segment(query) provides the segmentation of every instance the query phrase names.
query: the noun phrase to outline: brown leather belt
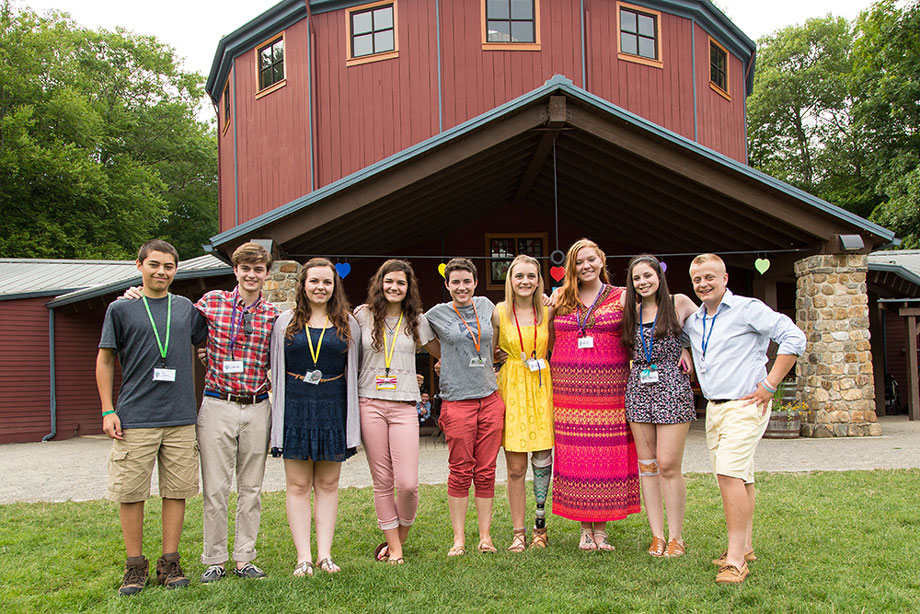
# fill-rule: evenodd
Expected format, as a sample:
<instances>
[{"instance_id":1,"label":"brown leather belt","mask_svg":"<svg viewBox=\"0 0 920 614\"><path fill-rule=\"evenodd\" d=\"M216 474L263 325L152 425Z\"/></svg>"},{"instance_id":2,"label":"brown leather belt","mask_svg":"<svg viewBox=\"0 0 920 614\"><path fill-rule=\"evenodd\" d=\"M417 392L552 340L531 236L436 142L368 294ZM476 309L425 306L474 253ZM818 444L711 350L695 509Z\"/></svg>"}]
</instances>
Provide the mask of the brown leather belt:
<instances>
[{"instance_id":1,"label":"brown leather belt","mask_svg":"<svg viewBox=\"0 0 920 614\"><path fill-rule=\"evenodd\" d=\"M227 401L243 404L255 404L265 400L268 398L268 393L255 394L249 395L235 395L227 393L223 393L207 390L204 393L205 396L216 398Z\"/></svg>"},{"instance_id":2,"label":"brown leather belt","mask_svg":"<svg viewBox=\"0 0 920 614\"><path fill-rule=\"evenodd\" d=\"M320 379L318 383L323 383L333 381L343 377L345 373L342 373L334 377L326 379ZM305 380L305 375L301 374L298 374L290 372L285 372L289 375L297 379Z\"/></svg>"}]
</instances>

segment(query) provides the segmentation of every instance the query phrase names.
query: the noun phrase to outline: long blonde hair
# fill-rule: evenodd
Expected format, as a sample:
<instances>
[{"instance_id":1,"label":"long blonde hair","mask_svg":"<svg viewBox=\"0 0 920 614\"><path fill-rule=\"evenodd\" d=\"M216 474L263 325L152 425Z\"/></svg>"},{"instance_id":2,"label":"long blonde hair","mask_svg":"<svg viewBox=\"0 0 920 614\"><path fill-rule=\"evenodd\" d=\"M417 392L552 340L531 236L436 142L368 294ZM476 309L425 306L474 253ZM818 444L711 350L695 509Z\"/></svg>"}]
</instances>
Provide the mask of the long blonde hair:
<instances>
[{"instance_id":1,"label":"long blonde hair","mask_svg":"<svg viewBox=\"0 0 920 614\"><path fill-rule=\"evenodd\" d=\"M584 248L594 249L601 261L601 269L598 276L603 284L610 284L609 276L606 269L606 255L593 240L582 238L575 242L569 249L566 256L565 275L563 284L555 310L556 315L565 315L574 311L579 303L578 290L578 280L575 265L577 253Z\"/></svg>"},{"instance_id":2,"label":"long blonde hair","mask_svg":"<svg viewBox=\"0 0 920 614\"><path fill-rule=\"evenodd\" d=\"M515 267L519 264L531 264L536 267L538 278L538 284L531 298L535 316L535 325L539 325L543 319L545 309L542 303L542 297L544 293L544 283L539 262L530 256L521 254L517 256L510 265L506 273L504 307L508 318L513 320L514 316L513 312L514 294L512 284L512 273Z\"/></svg>"}]
</instances>

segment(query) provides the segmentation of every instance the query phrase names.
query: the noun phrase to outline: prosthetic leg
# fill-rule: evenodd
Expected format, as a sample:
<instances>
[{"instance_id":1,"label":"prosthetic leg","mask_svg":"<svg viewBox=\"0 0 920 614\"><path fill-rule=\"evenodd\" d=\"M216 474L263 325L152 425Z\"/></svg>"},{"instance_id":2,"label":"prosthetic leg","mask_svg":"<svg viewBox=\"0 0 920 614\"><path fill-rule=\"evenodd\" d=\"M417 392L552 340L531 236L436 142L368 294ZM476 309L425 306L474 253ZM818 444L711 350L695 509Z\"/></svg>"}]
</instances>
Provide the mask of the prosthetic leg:
<instances>
[{"instance_id":1,"label":"prosthetic leg","mask_svg":"<svg viewBox=\"0 0 920 614\"><path fill-rule=\"evenodd\" d=\"M547 450L533 452L531 460L533 475L533 486L536 505L536 511L535 526L530 548L547 548L547 532L545 520L545 502L548 494L552 472L552 450Z\"/></svg>"}]
</instances>

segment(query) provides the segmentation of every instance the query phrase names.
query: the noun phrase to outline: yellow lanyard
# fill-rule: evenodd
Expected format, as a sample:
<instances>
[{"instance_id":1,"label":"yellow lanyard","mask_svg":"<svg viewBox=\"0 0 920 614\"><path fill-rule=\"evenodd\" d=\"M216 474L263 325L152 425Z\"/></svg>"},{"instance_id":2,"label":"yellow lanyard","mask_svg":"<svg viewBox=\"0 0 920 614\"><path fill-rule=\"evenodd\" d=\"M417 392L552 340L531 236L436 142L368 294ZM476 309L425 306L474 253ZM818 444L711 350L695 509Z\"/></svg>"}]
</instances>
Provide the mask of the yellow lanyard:
<instances>
[{"instance_id":1,"label":"yellow lanyard","mask_svg":"<svg viewBox=\"0 0 920 614\"><path fill-rule=\"evenodd\" d=\"M320 354L327 323L328 325L328 317L327 315L324 325L322 332L321 332L315 352L313 347L311 335L309 330L309 326L307 326L306 335L308 342L311 355L314 362L314 367L318 368L318 359Z\"/></svg>"},{"instance_id":2,"label":"yellow lanyard","mask_svg":"<svg viewBox=\"0 0 920 614\"><path fill-rule=\"evenodd\" d=\"M386 325L384 324L383 336L384 340L385 364L386 376L389 376L390 368L395 349L396 341L400 330L403 314L401 311L393 338L393 339L388 352L386 341Z\"/></svg>"}]
</instances>

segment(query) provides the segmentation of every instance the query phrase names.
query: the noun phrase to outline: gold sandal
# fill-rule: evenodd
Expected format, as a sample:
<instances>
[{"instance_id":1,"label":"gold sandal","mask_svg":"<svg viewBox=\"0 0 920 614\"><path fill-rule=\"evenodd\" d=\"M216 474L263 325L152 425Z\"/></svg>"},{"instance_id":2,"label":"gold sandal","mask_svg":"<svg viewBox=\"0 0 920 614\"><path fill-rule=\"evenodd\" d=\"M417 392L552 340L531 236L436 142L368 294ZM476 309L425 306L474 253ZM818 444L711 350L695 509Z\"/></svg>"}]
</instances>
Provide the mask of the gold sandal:
<instances>
[{"instance_id":1,"label":"gold sandal","mask_svg":"<svg viewBox=\"0 0 920 614\"><path fill-rule=\"evenodd\" d=\"M610 551L615 550L615 547L608 541L606 532L594 530L594 540L598 550L606 551ZM597 538L600 537L600 540Z\"/></svg>"},{"instance_id":2,"label":"gold sandal","mask_svg":"<svg viewBox=\"0 0 920 614\"><path fill-rule=\"evenodd\" d=\"M684 541L674 538L669 541L664 556L670 558L676 558L684 555L686 550L686 545Z\"/></svg>"},{"instance_id":3,"label":"gold sandal","mask_svg":"<svg viewBox=\"0 0 920 614\"><path fill-rule=\"evenodd\" d=\"M478 546L478 551L482 554L492 554L497 553L497 549L490 542L481 541Z\"/></svg>"},{"instance_id":4,"label":"gold sandal","mask_svg":"<svg viewBox=\"0 0 920 614\"><path fill-rule=\"evenodd\" d=\"M665 555L667 545L663 538L657 536L653 536L653 539L648 549L648 555L655 557L661 557Z\"/></svg>"},{"instance_id":5,"label":"gold sandal","mask_svg":"<svg viewBox=\"0 0 920 614\"><path fill-rule=\"evenodd\" d=\"M535 548L542 549L546 549L548 544L547 529L545 528L541 529L533 529L532 540L530 546L531 549Z\"/></svg>"},{"instance_id":6,"label":"gold sandal","mask_svg":"<svg viewBox=\"0 0 920 614\"><path fill-rule=\"evenodd\" d=\"M462 556L466 554L465 547L461 546L453 545L449 550L447 554L448 557Z\"/></svg>"},{"instance_id":7,"label":"gold sandal","mask_svg":"<svg viewBox=\"0 0 920 614\"><path fill-rule=\"evenodd\" d=\"M511 544L508 548L509 552L519 553L525 551L527 547L526 540L526 529L515 529L513 532L513 538Z\"/></svg>"},{"instance_id":8,"label":"gold sandal","mask_svg":"<svg viewBox=\"0 0 920 614\"><path fill-rule=\"evenodd\" d=\"M312 576L314 571L314 564L310 561L303 561L298 563L294 569L293 576L297 577Z\"/></svg>"}]
</instances>

